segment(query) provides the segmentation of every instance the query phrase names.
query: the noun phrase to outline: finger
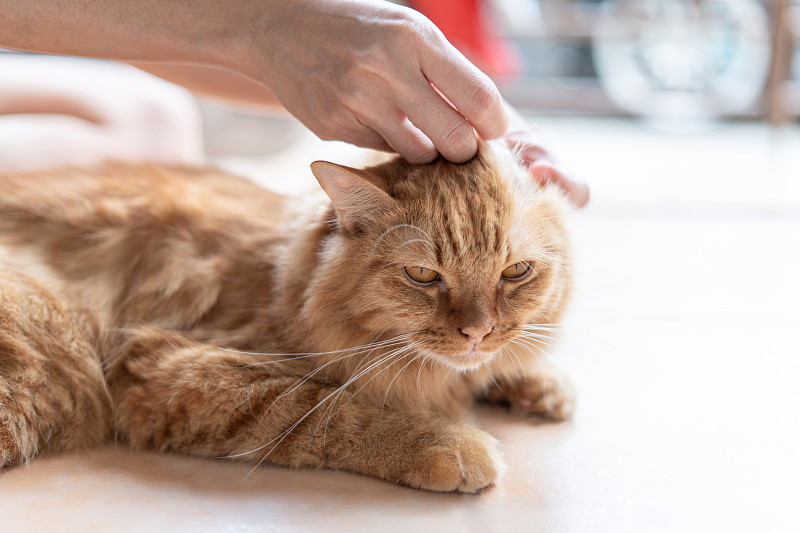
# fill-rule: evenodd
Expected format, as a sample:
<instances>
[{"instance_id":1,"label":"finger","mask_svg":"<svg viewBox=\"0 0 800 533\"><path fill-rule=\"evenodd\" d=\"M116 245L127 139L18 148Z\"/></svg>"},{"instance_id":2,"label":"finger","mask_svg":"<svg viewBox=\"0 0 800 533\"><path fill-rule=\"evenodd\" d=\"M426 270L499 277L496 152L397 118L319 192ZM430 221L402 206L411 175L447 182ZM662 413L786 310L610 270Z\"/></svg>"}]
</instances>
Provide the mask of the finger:
<instances>
[{"instance_id":1,"label":"finger","mask_svg":"<svg viewBox=\"0 0 800 533\"><path fill-rule=\"evenodd\" d=\"M523 160L531 163L535 162L541 159L546 159L552 162L551 155L544 148L537 146L530 146L522 151L521 156Z\"/></svg>"},{"instance_id":2,"label":"finger","mask_svg":"<svg viewBox=\"0 0 800 533\"><path fill-rule=\"evenodd\" d=\"M429 137L418 128L400 110L396 109L392 112L384 114L380 123L373 125L366 124L376 132L391 149L400 155L408 162L414 164L423 164L432 162L439 154L436 147Z\"/></svg>"},{"instance_id":3,"label":"finger","mask_svg":"<svg viewBox=\"0 0 800 533\"><path fill-rule=\"evenodd\" d=\"M589 186L583 181L568 175L555 167L551 161L540 159L530 165L529 169L532 175L540 184L544 185L552 183L559 187L566 195L569 202L576 207L581 208L588 203L590 196Z\"/></svg>"},{"instance_id":4,"label":"finger","mask_svg":"<svg viewBox=\"0 0 800 533\"><path fill-rule=\"evenodd\" d=\"M369 128L363 126L357 130L352 130L342 135L335 137L330 137L325 140L340 140L364 148L388 152L396 152L384 139L381 135Z\"/></svg>"},{"instance_id":5,"label":"finger","mask_svg":"<svg viewBox=\"0 0 800 533\"><path fill-rule=\"evenodd\" d=\"M509 144L514 151L521 158L523 162L532 163L540 159L546 159L552 163L553 159L550 153L546 149L539 145L533 145L527 142L523 143L518 143L510 142Z\"/></svg>"},{"instance_id":6,"label":"finger","mask_svg":"<svg viewBox=\"0 0 800 533\"><path fill-rule=\"evenodd\" d=\"M463 163L473 158L477 152L477 141L472 125L434 90L428 83L423 81L413 94L408 97L405 102L400 103L401 109L415 127L426 135L445 159L457 163Z\"/></svg>"},{"instance_id":7,"label":"finger","mask_svg":"<svg viewBox=\"0 0 800 533\"><path fill-rule=\"evenodd\" d=\"M501 136L508 130L509 118L502 98L494 83L442 37L437 49L421 58L421 67L424 75L453 105L462 116L466 118L483 139L493 139Z\"/></svg>"},{"instance_id":8,"label":"finger","mask_svg":"<svg viewBox=\"0 0 800 533\"><path fill-rule=\"evenodd\" d=\"M552 163L554 158L543 145L542 140L531 125L524 130L519 131L506 134L504 138L508 144L524 161L533 162L539 159L547 159Z\"/></svg>"}]
</instances>

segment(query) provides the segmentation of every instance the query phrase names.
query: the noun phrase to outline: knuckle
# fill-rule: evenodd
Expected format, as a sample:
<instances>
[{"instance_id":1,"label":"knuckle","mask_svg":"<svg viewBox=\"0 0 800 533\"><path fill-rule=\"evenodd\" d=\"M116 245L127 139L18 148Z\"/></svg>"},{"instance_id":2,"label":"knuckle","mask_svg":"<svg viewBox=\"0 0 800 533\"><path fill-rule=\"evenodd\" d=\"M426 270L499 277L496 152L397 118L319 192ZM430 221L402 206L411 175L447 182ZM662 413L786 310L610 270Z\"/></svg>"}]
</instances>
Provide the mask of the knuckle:
<instances>
[{"instance_id":1,"label":"knuckle","mask_svg":"<svg viewBox=\"0 0 800 533\"><path fill-rule=\"evenodd\" d=\"M399 7L393 11L388 19L394 28L398 31L398 35L402 37L406 37L410 34L414 34L418 35L427 30L433 25L429 19L419 12L409 8Z\"/></svg>"},{"instance_id":2,"label":"knuckle","mask_svg":"<svg viewBox=\"0 0 800 533\"><path fill-rule=\"evenodd\" d=\"M442 147L444 152L452 157L465 159L473 156L477 145L472 128L464 122L460 122L451 125L444 130L441 136Z\"/></svg>"},{"instance_id":3,"label":"knuckle","mask_svg":"<svg viewBox=\"0 0 800 533\"><path fill-rule=\"evenodd\" d=\"M471 112L476 115L482 117L486 116L496 111L500 103L499 93L492 81L487 78L477 80L471 89L471 93L466 100Z\"/></svg>"},{"instance_id":4,"label":"knuckle","mask_svg":"<svg viewBox=\"0 0 800 533\"><path fill-rule=\"evenodd\" d=\"M435 43L439 41L441 37L441 33L435 25L426 17L418 12L414 12L416 16L410 17L407 27L411 33L410 37L421 40L428 43Z\"/></svg>"},{"instance_id":5,"label":"knuckle","mask_svg":"<svg viewBox=\"0 0 800 533\"><path fill-rule=\"evenodd\" d=\"M398 150L398 153L409 162L415 164L423 164L431 162L438 154L435 148L429 146L421 142L415 142Z\"/></svg>"},{"instance_id":6,"label":"knuckle","mask_svg":"<svg viewBox=\"0 0 800 533\"><path fill-rule=\"evenodd\" d=\"M404 8L395 12L388 22L389 27L387 45L390 49L400 49L408 51L416 51L422 48L426 48L434 44L438 45L443 38L437 27L424 15L412 9Z\"/></svg>"}]
</instances>

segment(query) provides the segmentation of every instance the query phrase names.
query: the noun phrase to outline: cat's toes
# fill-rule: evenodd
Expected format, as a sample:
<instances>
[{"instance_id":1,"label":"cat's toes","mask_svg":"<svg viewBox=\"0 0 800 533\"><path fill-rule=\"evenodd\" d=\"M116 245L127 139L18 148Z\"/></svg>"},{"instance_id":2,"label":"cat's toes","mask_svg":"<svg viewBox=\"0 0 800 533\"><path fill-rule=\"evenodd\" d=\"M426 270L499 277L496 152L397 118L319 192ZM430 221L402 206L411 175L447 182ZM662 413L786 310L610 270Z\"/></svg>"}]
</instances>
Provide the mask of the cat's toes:
<instances>
[{"instance_id":1,"label":"cat's toes","mask_svg":"<svg viewBox=\"0 0 800 533\"><path fill-rule=\"evenodd\" d=\"M532 390L533 394L524 394L517 399L514 409L519 412L533 414L557 421L572 419L575 409L575 401L576 395L574 385L570 379L563 375L557 377L549 376L540 384Z\"/></svg>"},{"instance_id":2,"label":"cat's toes","mask_svg":"<svg viewBox=\"0 0 800 533\"><path fill-rule=\"evenodd\" d=\"M466 426L449 440L423 449L414 460L413 466L407 474L405 481L409 486L435 491L446 492L455 491L467 493L475 493L494 484L506 469L496 440L485 432Z\"/></svg>"},{"instance_id":3,"label":"cat's toes","mask_svg":"<svg viewBox=\"0 0 800 533\"><path fill-rule=\"evenodd\" d=\"M558 421L571 419L574 413L576 395L574 386L570 378L558 369L550 368L547 372L534 377L528 377L508 383L501 383L485 397L490 401L508 405L512 413L527 415L536 415L552 420Z\"/></svg>"}]
</instances>

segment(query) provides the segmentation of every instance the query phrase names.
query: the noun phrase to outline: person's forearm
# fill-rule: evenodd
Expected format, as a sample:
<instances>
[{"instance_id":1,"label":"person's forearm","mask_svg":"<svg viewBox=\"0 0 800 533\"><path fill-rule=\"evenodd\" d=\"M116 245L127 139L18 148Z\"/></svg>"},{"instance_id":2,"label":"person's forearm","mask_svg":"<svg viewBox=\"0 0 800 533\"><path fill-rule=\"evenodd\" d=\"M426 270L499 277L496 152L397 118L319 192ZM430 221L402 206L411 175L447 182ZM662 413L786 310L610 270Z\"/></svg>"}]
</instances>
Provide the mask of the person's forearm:
<instances>
[{"instance_id":1,"label":"person's forearm","mask_svg":"<svg viewBox=\"0 0 800 533\"><path fill-rule=\"evenodd\" d=\"M45 53L106 58L133 61L165 61L210 64L238 69L248 61L248 37L240 29L248 27L248 17L259 3L245 0L197 0L177 2L158 0L0 0L0 47Z\"/></svg>"},{"instance_id":2,"label":"person's forearm","mask_svg":"<svg viewBox=\"0 0 800 533\"><path fill-rule=\"evenodd\" d=\"M223 100L228 103L270 112L285 110L274 94L263 85L238 73L228 70L204 66L153 62L129 62L133 66L166 80L180 85L188 89L197 95Z\"/></svg>"},{"instance_id":3,"label":"person's forearm","mask_svg":"<svg viewBox=\"0 0 800 533\"><path fill-rule=\"evenodd\" d=\"M465 162L477 152L476 133L485 140L500 137L507 130L508 120L499 92L493 82L456 50L427 18L408 8L378 0L93 0L0 0L0 46L43 52L109 58L133 62L185 63L233 70L266 86L287 110L323 139L340 140L371 148L398 152L409 162L428 163L440 154L453 162Z\"/></svg>"}]
</instances>

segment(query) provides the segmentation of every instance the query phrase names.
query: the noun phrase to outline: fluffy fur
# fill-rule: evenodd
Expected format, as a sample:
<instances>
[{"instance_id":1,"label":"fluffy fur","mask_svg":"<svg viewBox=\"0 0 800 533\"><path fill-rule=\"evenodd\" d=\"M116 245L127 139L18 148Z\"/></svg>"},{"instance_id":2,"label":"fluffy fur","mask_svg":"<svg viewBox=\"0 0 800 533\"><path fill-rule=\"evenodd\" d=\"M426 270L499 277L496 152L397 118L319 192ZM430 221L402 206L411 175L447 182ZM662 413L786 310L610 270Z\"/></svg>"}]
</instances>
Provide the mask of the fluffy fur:
<instances>
[{"instance_id":1,"label":"fluffy fur","mask_svg":"<svg viewBox=\"0 0 800 533\"><path fill-rule=\"evenodd\" d=\"M570 290L570 264L564 220L565 200L555 188L537 188L511 152L501 146L484 144L475 160L461 166L442 161L414 167L398 160L360 171L318 161L312 168L331 201L299 204L215 170L122 165L0 177L0 469L25 461L44 449L68 450L95 445L114 435L138 448L303 467L343 469L429 490L474 492L494 483L504 468L495 440L463 416L475 397L512 406L515 411L560 419L572 414L572 392L568 381L540 357L563 310ZM405 273L414 266L436 271L440 279L422 286ZM503 270L518 263L531 271L520 280L502 278Z\"/></svg>"}]
</instances>

